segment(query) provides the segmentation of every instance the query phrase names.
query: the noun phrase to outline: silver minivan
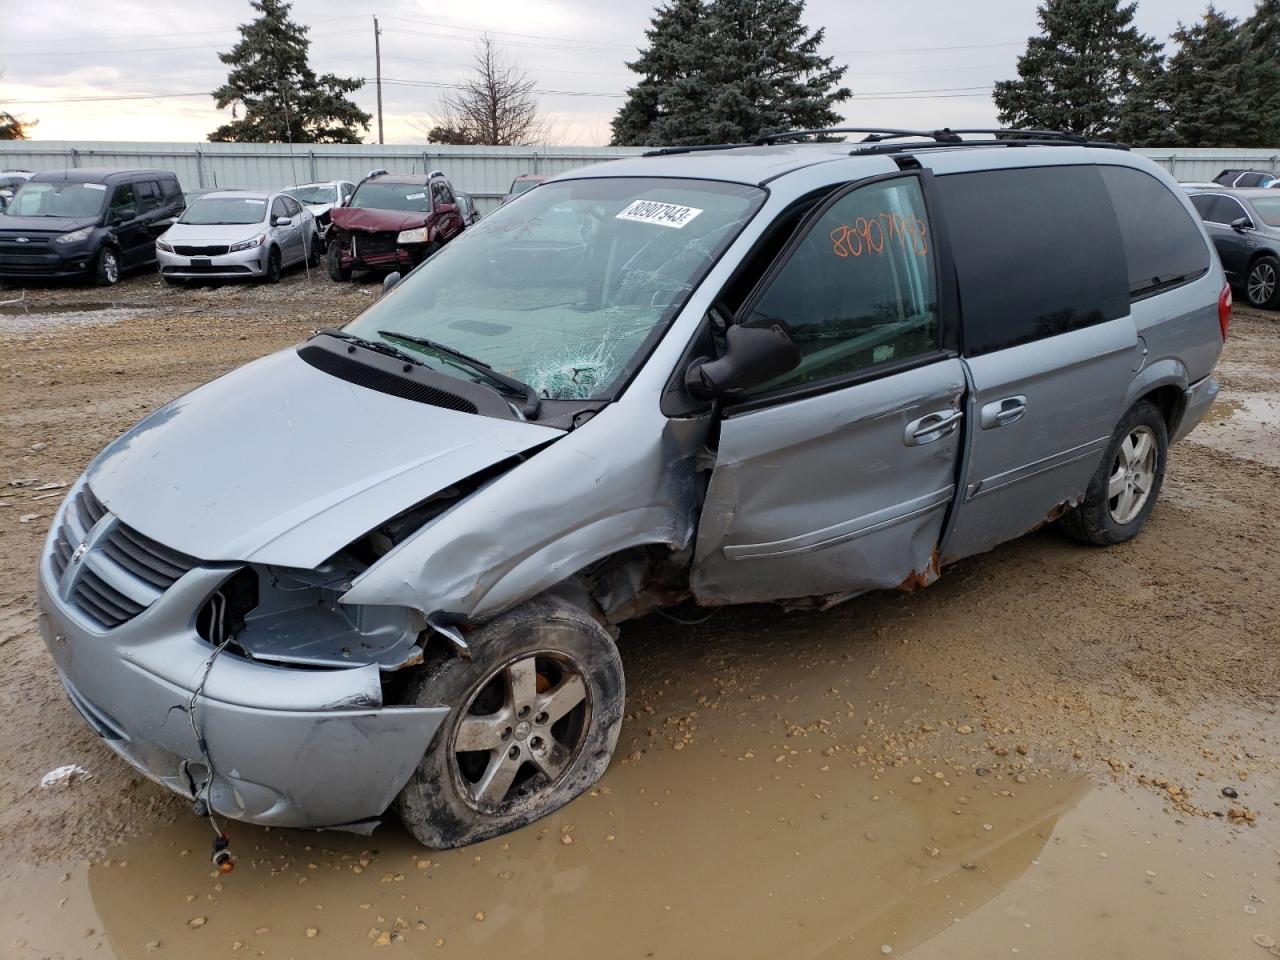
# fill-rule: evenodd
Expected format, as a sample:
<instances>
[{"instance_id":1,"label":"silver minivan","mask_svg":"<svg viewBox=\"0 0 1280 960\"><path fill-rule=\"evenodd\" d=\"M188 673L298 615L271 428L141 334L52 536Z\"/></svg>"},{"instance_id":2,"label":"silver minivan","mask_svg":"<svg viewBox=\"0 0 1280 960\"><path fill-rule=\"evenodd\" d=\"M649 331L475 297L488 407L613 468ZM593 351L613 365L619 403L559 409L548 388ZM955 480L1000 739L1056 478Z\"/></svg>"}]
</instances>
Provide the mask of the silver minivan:
<instances>
[{"instance_id":1,"label":"silver minivan","mask_svg":"<svg viewBox=\"0 0 1280 960\"><path fill-rule=\"evenodd\" d=\"M152 779L193 799L197 811L277 826L366 828L392 807L423 844L446 848L494 836L553 811L587 789L607 768L623 722L624 682L615 626L657 606L771 601L826 606L871 590L927 586L949 564L1056 520L1067 535L1100 546L1134 538L1155 508L1169 448L1203 418L1219 389L1211 375L1230 322L1230 289L1189 201L1162 169L1128 151L1038 132L875 133L855 142L804 142L801 133L736 147L667 150L562 174L498 209L413 271L350 324L249 364L164 406L106 448L74 486L54 521L39 567L41 627L70 699L109 746Z\"/></svg>"}]
</instances>

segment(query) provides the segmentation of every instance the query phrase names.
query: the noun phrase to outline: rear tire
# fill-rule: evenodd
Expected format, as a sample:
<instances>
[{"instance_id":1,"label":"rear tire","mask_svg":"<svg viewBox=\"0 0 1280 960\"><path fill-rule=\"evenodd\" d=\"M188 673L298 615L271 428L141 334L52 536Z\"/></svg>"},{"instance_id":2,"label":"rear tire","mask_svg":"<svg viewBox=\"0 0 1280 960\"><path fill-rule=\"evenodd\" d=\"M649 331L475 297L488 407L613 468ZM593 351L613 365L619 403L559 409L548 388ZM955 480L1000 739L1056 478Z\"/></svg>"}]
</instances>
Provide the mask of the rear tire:
<instances>
[{"instance_id":1,"label":"rear tire","mask_svg":"<svg viewBox=\"0 0 1280 960\"><path fill-rule=\"evenodd\" d=\"M351 279L352 271L351 266L342 266L340 258L340 252L336 243L329 243L326 259L328 273L331 279L336 282L346 282Z\"/></svg>"},{"instance_id":2,"label":"rear tire","mask_svg":"<svg viewBox=\"0 0 1280 960\"><path fill-rule=\"evenodd\" d=\"M422 706L446 704L452 709L396 802L397 813L413 836L429 848L451 848L484 840L516 829L557 810L589 788L606 770L620 735L625 692L621 658L605 628L581 608L556 598L540 598L519 606L476 631L467 639L473 660L452 657L426 666L409 683L405 702Z\"/></svg>"},{"instance_id":3,"label":"rear tire","mask_svg":"<svg viewBox=\"0 0 1280 960\"><path fill-rule=\"evenodd\" d=\"M1245 299L1252 306L1259 309L1280 310L1280 259L1270 256L1262 256L1252 263L1246 276L1244 285Z\"/></svg>"},{"instance_id":4,"label":"rear tire","mask_svg":"<svg viewBox=\"0 0 1280 960\"><path fill-rule=\"evenodd\" d=\"M321 254L321 241L318 235L313 233L310 238L308 246L308 251L306 259L307 267L314 268L319 265Z\"/></svg>"},{"instance_id":5,"label":"rear tire","mask_svg":"<svg viewBox=\"0 0 1280 960\"><path fill-rule=\"evenodd\" d=\"M1156 504L1166 467L1168 444L1167 426L1160 410L1148 401L1141 401L1129 410L1121 420L1089 485L1083 502L1059 521L1060 528L1072 538L1095 545L1108 546L1132 540L1145 524Z\"/></svg>"}]
</instances>

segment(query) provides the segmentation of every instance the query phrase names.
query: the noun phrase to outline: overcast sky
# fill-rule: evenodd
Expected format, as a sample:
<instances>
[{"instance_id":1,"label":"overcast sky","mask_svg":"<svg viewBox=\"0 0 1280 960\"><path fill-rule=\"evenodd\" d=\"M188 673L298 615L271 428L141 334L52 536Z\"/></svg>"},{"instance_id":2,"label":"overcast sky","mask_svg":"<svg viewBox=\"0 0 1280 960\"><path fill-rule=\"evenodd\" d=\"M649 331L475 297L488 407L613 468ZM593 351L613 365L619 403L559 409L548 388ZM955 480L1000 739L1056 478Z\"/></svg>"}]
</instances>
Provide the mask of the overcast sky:
<instances>
[{"instance_id":1,"label":"overcast sky","mask_svg":"<svg viewBox=\"0 0 1280 960\"><path fill-rule=\"evenodd\" d=\"M391 0L295 0L293 19L311 27L313 69L371 80L353 99L372 114L375 104L372 14L382 23L385 135L388 143L418 143L424 139L415 125L437 108L441 88L422 84L456 82L466 71L478 31L491 31L509 56L536 80L553 142L584 145L608 143L609 122L633 76L624 66L643 38L653 5L643 0ZM206 93L224 81L227 69L216 56L237 40L236 26L252 15L247 0L211 0L164 5L150 0L0 0L6 7L0 39L0 106L39 122L31 132L36 139L200 141L230 115L216 110ZM809 27L826 27L825 52L850 67L845 82L856 94L842 109L850 123L891 126L986 126L996 122L988 90L994 81L1015 76L1015 59L1036 27L1034 0L863 2L856 0L810 0L805 15ZM1166 42L1178 21L1193 22L1205 7L1203 0L1139 0L1137 25ZM1235 18L1250 15L1254 0L1217 0L1218 7ZM76 102L50 101L145 94L146 99ZM365 140L376 141L376 120Z\"/></svg>"}]
</instances>

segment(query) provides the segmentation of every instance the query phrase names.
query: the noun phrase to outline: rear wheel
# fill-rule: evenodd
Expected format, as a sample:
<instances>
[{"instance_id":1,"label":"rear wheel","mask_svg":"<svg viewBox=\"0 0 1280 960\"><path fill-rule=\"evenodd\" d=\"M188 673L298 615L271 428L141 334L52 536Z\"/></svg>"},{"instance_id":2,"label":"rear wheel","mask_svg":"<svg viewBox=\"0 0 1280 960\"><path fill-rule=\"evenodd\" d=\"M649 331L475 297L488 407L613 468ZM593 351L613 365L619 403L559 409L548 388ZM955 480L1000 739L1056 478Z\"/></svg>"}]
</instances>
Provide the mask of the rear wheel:
<instances>
[{"instance_id":1,"label":"rear wheel","mask_svg":"<svg viewBox=\"0 0 1280 960\"><path fill-rule=\"evenodd\" d=\"M1060 520L1061 529L1076 539L1097 545L1112 545L1130 540L1139 532L1154 508L1165 472L1168 442L1166 425L1162 413L1150 402L1142 401L1129 410L1122 419L1090 484L1083 502Z\"/></svg>"},{"instance_id":2,"label":"rear wheel","mask_svg":"<svg viewBox=\"0 0 1280 960\"><path fill-rule=\"evenodd\" d=\"M473 660L453 657L426 668L410 685L408 702L424 705L448 704L451 711L395 805L403 823L420 842L432 848L457 847L506 833L557 810L595 783L608 766L620 732L625 691L621 661L610 635L585 611L559 599L538 599L513 610L477 631L469 640Z\"/></svg>"},{"instance_id":3,"label":"rear wheel","mask_svg":"<svg viewBox=\"0 0 1280 960\"><path fill-rule=\"evenodd\" d=\"M327 252L327 270L332 281L339 282L345 282L351 280L352 270L350 266L341 265L340 252L336 243L330 243Z\"/></svg>"},{"instance_id":4,"label":"rear wheel","mask_svg":"<svg viewBox=\"0 0 1280 960\"><path fill-rule=\"evenodd\" d=\"M321 241L318 234L312 233L308 245L306 262L308 267L314 268L319 265L321 253Z\"/></svg>"},{"instance_id":5,"label":"rear wheel","mask_svg":"<svg viewBox=\"0 0 1280 960\"><path fill-rule=\"evenodd\" d=\"M1248 303L1255 308L1268 309L1280 309L1280 260L1270 256L1263 256L1254 261L1250 266L1245 283L1245 292Z\"/></svg>"}]
</instances>

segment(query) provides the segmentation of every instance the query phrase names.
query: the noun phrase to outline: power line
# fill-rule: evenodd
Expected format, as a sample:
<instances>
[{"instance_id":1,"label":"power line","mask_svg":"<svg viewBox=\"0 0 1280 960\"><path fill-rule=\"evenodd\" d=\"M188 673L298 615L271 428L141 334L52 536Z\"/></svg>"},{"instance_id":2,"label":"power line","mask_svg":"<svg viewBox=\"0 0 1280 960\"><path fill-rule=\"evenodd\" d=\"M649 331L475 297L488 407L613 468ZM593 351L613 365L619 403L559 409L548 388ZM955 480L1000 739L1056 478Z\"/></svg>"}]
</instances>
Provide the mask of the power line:
<instances>
[{"instance_id":1,"label":"power line","mask_svg":"<svg viewBox=\"0 0 1280 960\"><path fill-rule=\"evenodd\" d=\"M444 22L397 16L389 16L385 19L477 33L487 33L499 36L511 36L543 40L563 41L576 44L585 44L591 47L611 47L633 50L633 45L549 35L524 33L468 26Z\"/></svg>"},{"instance_id":2,"label":"power line","mask_svg":"<svg viewBox=\"0 0 1280 960\"><path fill-rule=\"evenodd\" d=\"M79 55L108 55L128 53L160 52L199 49L206 50L210 49L210 42L200 44L139 48L104 48L89 50L43 50L39 52L16 53L0 52L0 58L20 58ZM334 33L317 34L308 39L343 36L350 36L345 32L332 32Z\"/></svg>"},{"instance_id":3,"label":"power line","mask_svg":"<svg viewBox=\"0 0 1280 960\"><path fill-rule=\"evenodd\" d=\"M64 103L91 102L101 102L127 100L142 100L191 97L205 97L213 95L208 91L187 93L139 94L75 97L38 100L4 100L5 105L21 105L25 106Z\"/></svg>"}]
</instances>

